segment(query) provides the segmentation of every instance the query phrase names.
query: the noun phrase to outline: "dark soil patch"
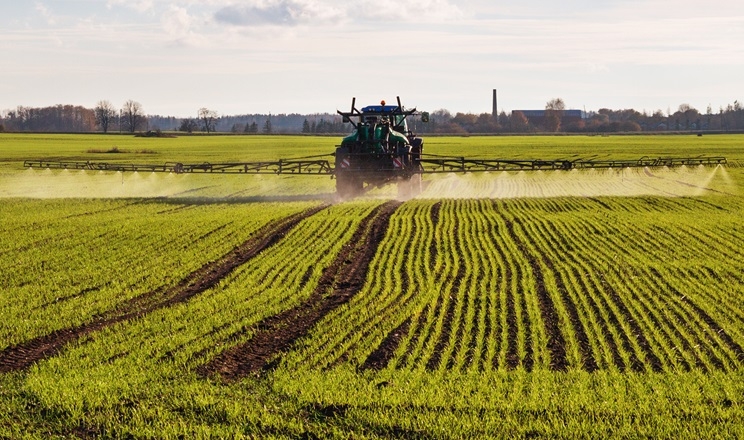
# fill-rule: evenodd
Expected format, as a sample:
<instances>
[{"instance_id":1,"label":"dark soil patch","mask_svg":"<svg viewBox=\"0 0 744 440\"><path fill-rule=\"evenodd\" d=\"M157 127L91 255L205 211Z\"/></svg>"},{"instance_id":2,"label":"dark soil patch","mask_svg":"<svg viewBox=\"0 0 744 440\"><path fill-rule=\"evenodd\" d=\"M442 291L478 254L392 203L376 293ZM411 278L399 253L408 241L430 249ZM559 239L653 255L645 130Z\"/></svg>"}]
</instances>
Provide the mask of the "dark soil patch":
<instances>
[{"instance_id":1,"label":"dark soil patch","mask_svg":"<svg viewBox=\"0 0 744 440\"><path fill-rule=\"evenodd\" d=\"M294 342L309 332L311 328L325 316L339 306L349 301L364 285L368 268L388 228L390 218L401 203L393 200L379 206L362 221L350 240L343 248L331 266L325 270L314 292L304 303L266 319L257 324L255 334L247 343L235 346L223 352L208 363L199 367L197 371L204 376L220 375L225 380L232 381L273 367L279 354L290 349Z\"/></svg>"},{"instance_id":2,"label":"dark soil patch","mask_svg":"<svg viewBox=\"0 0 744 440\"><path fill-rule=\"evenodd\" d=\"M268 224L255 233L252 237L219 259L207 264L190 274L175 286L167 289L159 289L131 299L113 310L94 317L90 322L74 327L57 330L49 334L3 349L0 353L0 373L26 369L38 361L56 355L66 344L92 332L105 328L120 322L142 317L158 309L184 302L196 295L216 285L234 270L277 242L302 220L327 207L327 205L321 205Z\"/></svg>"},{"instance_id":3,"label":"dark soil patch","mask_svg":"<svg viewBox=\"0 0 744 440\"><path fill-rule=\"evenodd\" d=\"M411 322L411 318L409 318L388 334L376 350L369 355L362 366L362 369L366 369L381 370L385 368L393 357L404 335L408 333Z\"/></svg>"}]
</instances>

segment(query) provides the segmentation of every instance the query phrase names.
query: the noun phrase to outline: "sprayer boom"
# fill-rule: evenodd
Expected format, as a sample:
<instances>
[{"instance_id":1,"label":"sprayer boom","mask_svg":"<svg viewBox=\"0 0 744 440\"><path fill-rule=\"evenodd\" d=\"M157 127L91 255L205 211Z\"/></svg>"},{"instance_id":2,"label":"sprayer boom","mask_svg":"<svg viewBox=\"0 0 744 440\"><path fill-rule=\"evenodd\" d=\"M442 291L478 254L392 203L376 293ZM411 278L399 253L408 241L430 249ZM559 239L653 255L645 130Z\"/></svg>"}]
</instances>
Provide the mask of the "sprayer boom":
<instances>
[{"instance_id":1,"label":"sprayer boom","mask_svg":"<svg viewBox=\"0 0 744 440\"><path fill-rule=\"evenodd\" d=\"M563 159L549 160L518 160L496 159L477 159L462 157L439 157L429 158L422 154L420 161L422 168L421 173L439 173L488 171L552 170L629 168L646 167L652 168L661 167L694 166L702 165L708 166L726 163L726 157L665 157L653 158L645 157L635 160L591 160L579 159L567 160Z\"/></svg>"},{"instance_id":2,"label":"sprayer boom","mask_svg":"<svg viewBox=\"0 0 744 440\"><path fill-rule=\"evenodd\" d=\"M24 160L24 168L41 168L79 170L91 170L129 172L139 171L144 172L189 173L199 172L233 174L314 174L329 175L333 172L327 160L305 160L301 159L289 160L281 160L276 161L258 162L203 163L195 164L186 164L175 162L167 162L161 165L151 164L132 164L105 162L73 161Z\"/></svg>"},{"instance_id":3,"label":"sprayer boom","mask_svg":"<svg viewBox=\"0 0 744 440\"><path fill-rule=\"evenodd\" d=\"M281 159L277 161L183 164L178 162L167 162L163 164L134 164L106 162L34 160L24 160L24 168L38 168L132 172L201 173L244 174L300 174L333 175L339 171L369 173L395 171L396 166L392 161L389 168L380 168L373 170L362 168L357 168L352 165L333 168L328 160L308 159ZM671 167L727 164L726 158L721 156L705 157L665 157L653 158L645 157L635 160L598 160L576 159L537 160L501 159L431 156L423 154L415 161L421 165L410 170L411 174L445 173L458 172L462 173L492 171L598 169L613 168L618 169L644 167ZM366 163L363 159L353 162Z\"/></svg>"}]
</instances>

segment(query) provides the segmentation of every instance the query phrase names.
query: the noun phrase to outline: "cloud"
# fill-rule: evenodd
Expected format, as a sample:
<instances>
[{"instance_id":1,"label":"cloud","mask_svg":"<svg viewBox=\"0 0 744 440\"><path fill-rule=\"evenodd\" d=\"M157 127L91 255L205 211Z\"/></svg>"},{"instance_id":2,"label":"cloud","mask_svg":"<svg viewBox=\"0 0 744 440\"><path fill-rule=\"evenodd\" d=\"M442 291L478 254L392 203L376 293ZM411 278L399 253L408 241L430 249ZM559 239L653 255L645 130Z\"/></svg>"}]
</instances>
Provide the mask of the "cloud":
<instances>
[{"instance_id":1,"label":"cloud","mask_svg":"<svg viewBox=\"0 0 744 440\"><path fill-rule=\"evenodd\" d=\"M403 2L398 0L361 0L353 2L334 0L254 0L250 5L232 4L219 9L214 15L216 21L239 26L258 26L265 25L288 26L351 22L396 22L443 21L464 16L462 11L449 0L411 0Z\"/></svg>"},{"instance_id":2,"label":"cloud","mask_svg":"<svg viewBox=\"0 0 744 440\"><path fill-rule=\"evenodd\" d=\"M355 17L361 20L378 21L410 22L427 21L435 20L440 21L445 21L462 17L464 13L455 5L451 4L449 0L411 0L403 2L398 0L364 0L360 2L359 12Z\"/></svg>"},{"instance_id":3,"label":"cloud","mask_svg":"<svg viewBox=\"0 0 744 440\"><path fill-rule=\"evenodd\" d=\"M111 8L112 7L118 5L123 5L130 8L142 13L152 10L154 5L153 0L108 0L107 7Z\"/></svg>"},{"instance_id":4,"label":"cloud","mask_svg":"<svg viewBox=\"0 0 744 440\"><path fill-rule=\"evenodd\" d=\"M167 11L163 15L161 19L161 24L163 29L171 40L187 44L192 44L196 43L197 36L192 30L194 20L187 10L182 7L171 5Z\"/></svg>"},{"instance_id":5,"label":"cloud","mask_svg":"<svg viewBox=\"0 0 744 440\"><path fill-rule=\"evenodd\" d=\"M57 21L53 15L46 6L41 3L36 3L35 6L35 10L41 14L50 26L51 25L55 25Z\"/></svg>"},{"instance_id":6,"label":"cloud","mask_svg":"<svg viewBox=\"0 0 744 440\"><path fill-rule=\"evenodd\" d=\"M230 5L222 8L214 14L216 21L239 26L255 26L268 25L291 26L302 24L326 23L343 18L345 14L342 9L331 6L321 1L313 0L271 0L254 2L250 5Z\"/></svg>"}]
</instances>

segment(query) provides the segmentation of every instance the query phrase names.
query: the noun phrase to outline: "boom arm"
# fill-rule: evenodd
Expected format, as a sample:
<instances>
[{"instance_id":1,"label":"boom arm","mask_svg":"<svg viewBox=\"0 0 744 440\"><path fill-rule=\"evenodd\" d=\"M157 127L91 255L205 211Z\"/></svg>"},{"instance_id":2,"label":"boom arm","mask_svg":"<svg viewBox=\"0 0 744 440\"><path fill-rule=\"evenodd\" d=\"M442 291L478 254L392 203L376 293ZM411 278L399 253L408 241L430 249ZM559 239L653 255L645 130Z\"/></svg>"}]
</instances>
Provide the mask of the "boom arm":
<instances>
[{"instance_id":1,"label":"boom arm","mask_svg":"<svg viewBox=\"0 0 744 440\"><path fill-rule=\"evenodd\" d=\"M594 160L576 159L572 160L558 159L554 160L484 159L461 157L443 157L422 155L418 160L422 167L412 172L424 174L460 172L458 173L495 171L597 169L649 167L708 166L728 163L726 158L721 156L679 157L668 157L650 158L646 156L636 160ZM148 164L125 164L108 162L29 160L24 161L24 168L37 168L134 172L139 171L182 173L261 174L301 174L334 175L336 170L330 164L329 160L311 159L281 159L277 161L243 162L185 164L176 162L168 162L162 165Z\"/></svg>"},{"instance_id":2,"label":"boom arm","mask_svg":"<svg viewBox=\"0 0 744 440\"><path fill-rule=\"evenodd\" d=\"M301 159L289 160L281 159L277 161L247 162L212 163L205 162L198 164L186 164L174 162L167 162L161 165L147 164L124 164L107 162L28 160L24 161L24 167L31 168L69 169L74 170L91 170L132 172L139 171L185 173L203 172L208 173L241 174L314 174L329 175L334 172L327 160L305 160Z\"/></svg>"},{"instance_id":3,"label":"boom arm","mask_svg":"<svg viewBox=\"0 0 744 440\"><path fill-rule=\"evenodd\" d=\"M669 167L726 164L726 157L668 157L650 158L645 156L637 160L587 160L581 159L567 160L563 159L549 160L541 160L477 159L462 157L449 157L427 158L424 154L420 161L423 168L422 173L430 173L469 172L507 170L555 170L588 169L648 167Z\"/></svg>"}]
</instances>

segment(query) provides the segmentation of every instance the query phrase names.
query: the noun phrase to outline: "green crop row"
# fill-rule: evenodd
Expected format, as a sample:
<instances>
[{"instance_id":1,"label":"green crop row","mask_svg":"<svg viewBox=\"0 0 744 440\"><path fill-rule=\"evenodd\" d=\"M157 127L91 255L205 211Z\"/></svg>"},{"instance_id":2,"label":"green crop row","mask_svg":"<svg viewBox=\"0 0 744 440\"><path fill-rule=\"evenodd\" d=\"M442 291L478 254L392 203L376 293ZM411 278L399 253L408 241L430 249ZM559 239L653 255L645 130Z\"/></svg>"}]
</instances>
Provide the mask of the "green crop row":
<instances>
[{"instance_id":1,"label":"green crop row","mask_svg":"<svg viewBox=\"0 0 744 440\"><path fill-rule=\"evenodd\" d=\"M383 341L396 351L387 361L390 367L419 370L470 370L554 368L627 370L740 369L744 342L742 312L737 300L741 281L741 236L729 237L725 243L714 239L715 229L735 230L739 214L701 203L705 200L652 198L627 200L620 204L616 200L567 199L521 199L510 201L473 200L408 203L395 214L388 239L383 242L369 274L367 287L349 303L330 315L286 362L290 368L326 368L346 361L361 367ZM617 215L615 204L633 213L633 221L612 221ZM691 223L686 212L695 212L710 220ZM435 204L439 213L435 224L431 217Z\"/></svg>"},{"instance_id":2,"label":"green crop row","mask_svg":"<svg viewBox=\"0 0 744 440\"><path fill-rule=\"evenodd\" d=\"M743 261L737 250L744 238L738 226L738 200L721 198L644 198L410 201L398 208L367 272L367 283L349 302L330 312L304 337L281 353L275 370L230 385L198 373L199 368L232 346L250 341L260 322L307 301L322 274L379 200L337 204L303 220L272 247L240 267L214 287L189 300L92 333L26 371L0 376L0 409L15 418L0 423L3 435L17 437L28 431L44 437L90 431L104 436L201 436L234 437L260 435L295 437L312 433L324 437L418 435L455 437L503 432L513 435L603 435L638 432L663 435L701 436L739 433L742 419L739 381L744 322L739 300ZM3 224L3 238L18 257L35 246L64 249L87 261L89 249L102 260L121 254L144 267L149 254L197 267L227 250L271 218L280 218L312 205L306 203L193 205L184 202L80 201L69 205L57 201L17 200L0 208L16 220ZM137 285L141 273L99 268L104 276ZM98 241L97 229L110 222L121 222L121 238L109 231L109 247ZM161 240L147 231L172 234L160 218L174 222L186 241ZM385 340L391 345L382 365L366 366ZM84 294L110 308L117 302L93 290ZM76 258L56 258L54 265L77 271ZM29 304L38 301L31 292L14 291L15 297ZM77 248L67 236L81 237L96 246ZM160 242L167 244L126 248L128 237L139 243ZM28 220L25 232L23 217L39 210L46 213ZM21 319L16 311L3 315L7 322ZM569 372L556 373L558 355ZM201 253L187 250L204 242ZM597 370L586 373L591 358ZM71 233L77 227L91 233Z\"/></svg>"},{"instance_id":3,"label":"green crop row","mask_svg":"<svg viewBox=\"0 0 744 440\"><path fill-rule=\"evenodd\" d=\"M140 295L174 285L204 264L219 257L247 239L264 224L312 206L309 202L255 204L248 209L243 205L186 205L176 202L164 202L113 200L67 200L43 201L10 199L2 204L3 231L0 237L0 289L4 293L0 298L0 309L3 318L0 324L0 347L5 347L61 329L79 325Z\"/></svg>"}]
</instances>

